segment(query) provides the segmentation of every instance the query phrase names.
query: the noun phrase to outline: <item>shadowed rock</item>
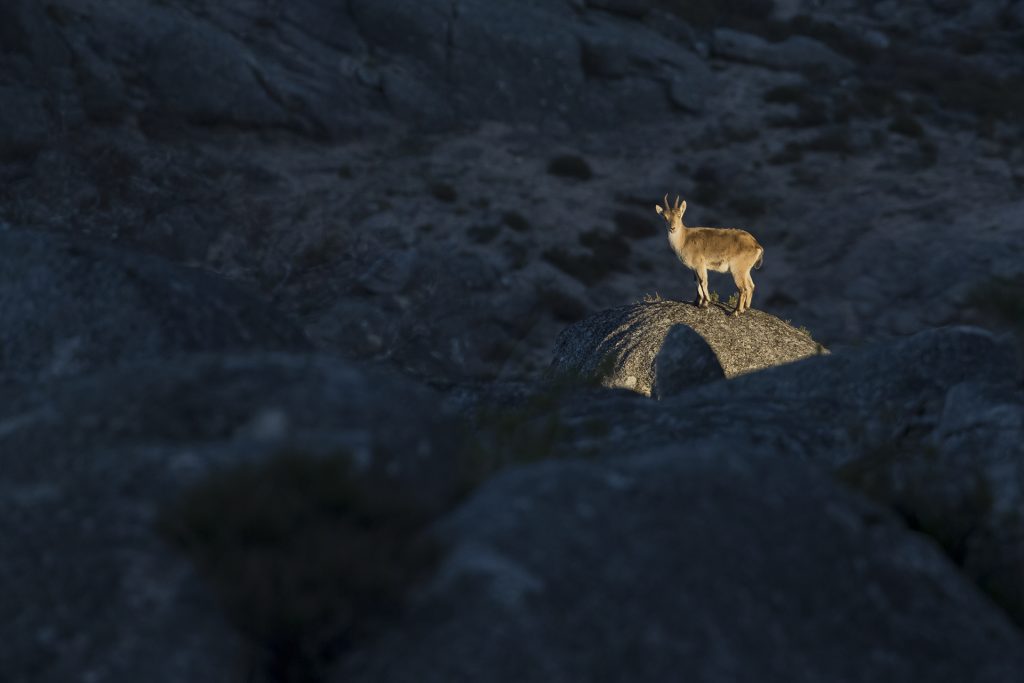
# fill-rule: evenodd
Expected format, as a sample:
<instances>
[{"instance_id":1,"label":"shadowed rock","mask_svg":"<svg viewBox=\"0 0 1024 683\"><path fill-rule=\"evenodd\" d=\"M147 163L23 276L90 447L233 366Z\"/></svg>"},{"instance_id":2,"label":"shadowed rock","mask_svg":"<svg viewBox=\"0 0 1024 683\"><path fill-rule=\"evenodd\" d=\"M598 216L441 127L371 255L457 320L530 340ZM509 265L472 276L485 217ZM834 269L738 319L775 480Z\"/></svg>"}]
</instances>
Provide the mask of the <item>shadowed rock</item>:
<instances>
[{"instance_id":1,"label":"shadowed rock","mask_svg":"<svg viewBox=\"0 0 1024 683\"><path fill-rule=\"evenodd\" d=\"M156 532L161 511L177 504L182 494L214 474L262 462L284 452L319 459L348 459L352 477L365 484L364 495L383 492L430 519L449 499L458 481L453 473L456 431L442 414L432 393L390 373L369 371L332 358L286 354L197 355L175 361L156 361L51 383L44 391L7 397L0 406L0 581L7 591L0 603L0 669L11 682L116 681L224 681L245 679L246 653L255 651L257 668L269 643L256 641L243 646L239 634L266 631L266 624L238 623L248 612L232 612L216 581L200 581L195 567ZM254 493L245 490L249 477L219 491L229 497L221 514L267 508L266 524L252 529L249 547L225 537L216 551L244 552L246 547L261 549L236 582L248 586L278 565L264 561L288 549L266 542L278 529L291 539L312 531L286 515L272 488ZM273 604L279 592L240 594L260 614L303 614L299 605ZM232 530L209 518L214 540ZM228 567L241 565L237 556L222 557ZM336 495L334 505L343 509L347 499Z\"/></svg>"},{"instance_id":2,"label":"shadowed rock","mask_svg":"<svg viewBox=\"0 0 1024 683\"><path fill-rule=\"evenodd\" d=\"M242 292L224 280L200 270L180 267L146 255L91 245L86 242L40 233L12 231L0 233L0 384L6 381L26 382L76 374L135 360L188 352L256 349L277 350L309 348L302 331L268 306Z\"/></svg>"},{"instance_id":3,"label":"shadowed rock","mask_svg":"<svg viewBox=\"0 0 1024 683\"><path fill-rule=\"evenodd\" d=\"M563 427L562 440L549 447L555 451L582 445L601 454L615 455L632 448L650 449L671 444L692 444L706 438L752 439L771 445L775 460L815 462L831 470L846 483L894 509L912 525L937 540L951 558L1019 623L1024 623L1024 581L1020 572L1024 541L1024 394L1016 384L1013 345L979 328L953 327L926 331L905 339L849 350L698 387L659 403L633 400L615 392L596 391L567 399L557 421ZM614 428L594 439L590 424L615 424Z\"/></svg>"},{"instance_id":4,"label":"shadowed rock","mask_svg":"<svg viewBox=\"0 0 1024 683\"><path fill-rule=\"evenodd\" d=\"M903 528L891 515L849 493L805 464L755 457L759 451L722 443L701 449L681 448L613 463L549 462L500 475L439 526L451 551L403 625L352 655L331 681L424 683L485 678L491 681L665 681L685 671L687 680L711 683L732 680L760 682L902 680L1003 682L1024 667L1024 640L1006 619L927 541Z\"/></svg>"},{"instance_id":5,"label":"shadowed rock","mask_svg":"<svg viewBox=\"0 0 1024 683\"><path fill-rule=\"evenodd\" d=\"M753 309L736 318L729 317L726 307L716 305L703 310L688 303L664 301L652 303L641 303L604 311L577 323L563 331L557 340L551 370L556 374L574 374L596 379L604 386L630 389L651 396L658 363L662 365L662 387L671 386L674 394L686 384L700 384L723 376L728 378L822 353L824 349L807 335L774 316ZM677 360L659 360L669 330L678 325L689 326L697 335L676 338L671 353ZM686 370L687 378L679 377L671 380L667 373L672 366L679 367L681 359L692 359L693 365ZM718 359L716 369L710 356Z\"/></svg>"}]
</instances>

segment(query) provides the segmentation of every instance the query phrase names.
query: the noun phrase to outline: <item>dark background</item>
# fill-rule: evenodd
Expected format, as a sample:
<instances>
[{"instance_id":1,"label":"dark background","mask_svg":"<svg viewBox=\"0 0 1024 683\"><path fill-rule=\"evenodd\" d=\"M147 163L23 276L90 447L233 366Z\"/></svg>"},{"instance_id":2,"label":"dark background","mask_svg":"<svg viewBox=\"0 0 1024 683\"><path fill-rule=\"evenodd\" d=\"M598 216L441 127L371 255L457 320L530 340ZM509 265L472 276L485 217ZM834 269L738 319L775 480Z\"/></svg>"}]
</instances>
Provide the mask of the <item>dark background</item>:
<instances>
[{"instance_id":1,"label":"dark background","mask_svg":"<svg viewBox=\"0 0 1024 683\"><path fill-rule=\"evenodd\" d=\"M1007 681L1020 662L1024 591L1020 557L989 562L991 546L1021 548L1020 386L1011 339L978 351L967 341L922 342L919 333L962 322L1020 334L1024 284L1024 1L862 0L237 0L4 0L0 5L0 540L2 588L0 678L17 681L224 680L936 680L937 653L964 652L943 665L953 679ZM591 313L653 296L692 301L693 279L670 252L654 207L665 193L688 200L687 224L747 228L766 249L753 306L803 328L838 356L861 353L842 376L816 369L711 391L659 413L618 395L568 398L540 382L559 330ZM700 458L748 451L828 464L899 462L890 469L843 470L846 483L880 501L885 540L857 538L868 568L813 597L773 575L809 548L839 544L794 575L840 577L852 551L806 515L853 496L816 470L784 476L743 459L716 469ZM687 440L687 470L638 465L636 496L604 491L600 472L522 468L472 514L462 507L425 543L422 533L501 465L558 456L652 454L665 444ZM595 531L530 544L511 533L555 534L565 515L603 514L623 509ZM552 491L531 522L497 520L517 488ZM700 552L678 555L695 528L656 530L683 517L721 521ZM879 549L921 543L935 571L923 579ZM703 409L741 415L768 404L759 427L706 428ZM696 601L660 609L676 575L689 577ZM458 584L459 572L496 578L495 594ZM904 618L898 596L935 584L938 606L914 596ZM905 455L939 458L950 470L905 468ZM964 644L969 624L989 624L991 637ZM578 564L601 565L619 557L603 583ZM727 587L711 608L699 598L709 584ZM648 593L619 592L619 576L632 576ZM723 302L734 289L729 276L711 276ZM804 508L760 510L761 495ZM765 561L761 579L731 568ZM938 357L941 371L924 364L912 381L898 374ZM733 503L707 492L744 490ZM428 602L409 616L409 594ZM659 537L658 551L631 541Z\"/></svg>"}]
</instances>

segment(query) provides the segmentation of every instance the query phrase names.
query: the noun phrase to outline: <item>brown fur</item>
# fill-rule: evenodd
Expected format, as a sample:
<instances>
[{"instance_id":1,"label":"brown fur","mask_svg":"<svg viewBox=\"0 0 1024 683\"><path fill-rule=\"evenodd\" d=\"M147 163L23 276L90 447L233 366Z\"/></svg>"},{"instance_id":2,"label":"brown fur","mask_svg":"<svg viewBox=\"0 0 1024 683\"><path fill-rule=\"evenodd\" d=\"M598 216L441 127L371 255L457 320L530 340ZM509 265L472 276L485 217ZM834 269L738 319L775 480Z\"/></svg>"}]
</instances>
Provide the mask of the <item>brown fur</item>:
<instances>
[{"instance_id":1,"label":"brown fur","mask_svg":"<svg viewBox=\"0 0 1024 683\"><path fill-rule=\"evenodd\" d=\"M669 206L666 195L663 206L656 206L656 211L667 221L669 243L681 262L694 271L698 293L696 304L701 307L707 307L711 302L707 279L707 271L731 272L738 290L738 303L732 315L738 315L749 308L755 287L750 274L751 269L759 267L763 260L764 249L749 232L740 229L699 227L689 228L682 223L687 204L676 198L675 206Z\"/></svg>"}]
</instances>

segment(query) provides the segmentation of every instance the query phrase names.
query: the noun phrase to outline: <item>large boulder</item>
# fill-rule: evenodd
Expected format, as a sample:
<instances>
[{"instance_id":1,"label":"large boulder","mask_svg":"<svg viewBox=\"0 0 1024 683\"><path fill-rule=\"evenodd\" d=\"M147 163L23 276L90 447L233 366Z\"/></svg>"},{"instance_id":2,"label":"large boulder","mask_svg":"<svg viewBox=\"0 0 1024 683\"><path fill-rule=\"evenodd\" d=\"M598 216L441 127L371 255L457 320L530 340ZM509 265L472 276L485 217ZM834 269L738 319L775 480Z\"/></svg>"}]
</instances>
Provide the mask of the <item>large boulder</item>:
<instances>
[{"instance_id":1,"label":"large boulder","mask_svg":"<svg viewBox=\"0 0 1024 683\"><path fill-rule=\"evenodd\" d=\"M431 520L457 493L455 430L432 393L390 373L368 371L328 357L286 354L196 355L174 361L152 361L52 383L45 390L6 396L0 405L0 578L6 592L0 603L0 669L11 682L238 680L303 646L316 650L325 619L330 626L351 618L346 599L358 605L364 596L345 594L343 583L363 580L356 570L373 566L378 533L372 515L351 523L350 505L362 516L382 505L413 511ZM302 602L311 589L315 603Z\"/></svg>"},{"instance_id":2,"label":"large boulder","mask_svg":"<svg viewBox=\"0 0 1024 683\"><path fill-rule=\"evenodd\" d=\"M456 680L524 681L665 681L679 677L711 683L730 680L790 683L794 681L1009 681L1024 667L1024 638L952 565L936 546L801 462L778 463L767 448L750 450L732 442L702 449L688 447L606 463L572 461L543 464L499 475L438 527L449 549L443 563L401 625L347 658L333 680L431 683Z\"/></svg>"},{"instance_id":3,"label":"large boulder","mask_svg":"<svg viewBox=\"0 0 1024 683\"><path fill-rule=\"evenodd\" d=\"M838 54L821 42L804 36L791 36L778 43L771 43L755 35L724 28L714 31L713 49L715 56L726 59L759 65L775 69L801 71L814 75L834 77L846 75L854 70L855 64L848 59Z\"/></svg>"},{"instance_id":4,"label":"large boulder","mask_svg":"<svg viewBox=\"0 0 1024 683\"><path fill-rule=\"evenodd\" d=\"M0 231L0 382L30 382L77 374L129 361L191 352L258 349L277 350L309 348L302 331L272 308L208 272L177 266L152 256L91 244L85 241L34 232Z\"/></svg>"},{"instance_id":5,"label":"large boulder","mask_svg":"<svg viewBox=\"0 0 1024 683\"><path fill-rule=\"evenodd\" d=\"M1024 396L1016 382L1013 344L978 328L954 327L926 331L908 338L830 354L695 388L658 403L625 398L618 391L567 397L555 418L549 409L536 422L519 425L519 432L539 431L544 419L559 425L558 439L547 447L552 453L582 447L611 456L630 448L650 449L678 442L691 445L711 436L753 440L772 445L777 457L818 463L850 486L890 506L916 528L935 538L957 564L1019 622L1024 624L1024 583L1020 572L1024 534ZM593 425L608 424L611 428L595 433Z\"/></svg>"},{"instance_id":6,"label":"large boulder","mask_svg":"<svg viewBox=\"0 0 1024 683\"><path fill-rule=\"evenodd\" d=\"M174 26L156 40L150 49L148 75L151 81L156 104L150 114L153 119L170 117L207 125L232 125L244 127L265 126L286 126L290 119L270 90L256 58L245 46L226 33L196 21Z\"/></svg>"},{"instance_id":7,"label":"large boulder","mask_svg":"<svg viewBox=\"0 0 1024 683\"><path fill-rule=\"evenodd\" d=\"M45 99L41 93L23 87L0 85L0 163L31 156L46 143L52 121Z\"/></svg>"},{"instance_id":8,"label":"large boulder","mask_svg":"<svg viewBox=\"0 0 1024 683\"><path fill-rule=\"evenodd\" d=\"M662 386L673 385L672 393L677 393L686 384L700 384L723 376L729 378L823 353L824 349L807 334L765 312L750 310L737 318L730 317L725 306L714 306L704 309L683 302L661 301L635 304L601 312L572 325L559 335L551 365L553 374L572 374L598 380L603 386L629 389L645 395L651 395L660 362L662 366ZM669 333L676 325L690 328L697 334L675 337L671 349L662 349ZM689 380L671 380L665 373L671 365L681 369L687 363ZM686 363L658 359L662 352L686 359Z\"/></svg>"},{"instance_id":9,"label":"large boulder","mask_svg":"<svg viewBox=\"0 0 1024 683\"><path fill-rule=\"evenodd\" d=\"M1020 624L1024 624L1024 442L1024 391L1007 384L986 383L973 379L953 386L947 393L937 416L929 420L926 434L910 434L873 449L840 469L843 480L902 513L917 528L937 539L967 574L986 590Z\"/></svg>"},{"instance_id":10,"label":"large boulder","mask_svg":"<svg viewBox=\"0 0 1024 683\"><path fill-rule=\"evenodd\" d=\"M612 454L628 447L647 449L689 439L726 435L770 442L798 457L814 459L826 467L839 469L868 452L899 442L904 434L925 435L938 421L950 391L965 381L997 384L1013 377L1013 350L992 334L978 328L954 327L926 331L905 339L824 355L696 387L662 402L638 401L622 392L605 392L600 399L591 393L579 398L568 395L561 415L566 443L586 438L586 423L594 420L615 423L615 429L600 439L600 452Z\"/></svg>"},{"instance_id":11,"label":"large boulder","mask_svg":"<svg viewBox=\"0 0 1024 683\"><path fill-rule=\"evenodd\" d=\"M28 56L36 67L50 68L67 66L71 60L71 51L52 20L47 15L47 6L32 0L6 0L0 7L0 54L10 53Z\"/></svg>"}]
</instances>

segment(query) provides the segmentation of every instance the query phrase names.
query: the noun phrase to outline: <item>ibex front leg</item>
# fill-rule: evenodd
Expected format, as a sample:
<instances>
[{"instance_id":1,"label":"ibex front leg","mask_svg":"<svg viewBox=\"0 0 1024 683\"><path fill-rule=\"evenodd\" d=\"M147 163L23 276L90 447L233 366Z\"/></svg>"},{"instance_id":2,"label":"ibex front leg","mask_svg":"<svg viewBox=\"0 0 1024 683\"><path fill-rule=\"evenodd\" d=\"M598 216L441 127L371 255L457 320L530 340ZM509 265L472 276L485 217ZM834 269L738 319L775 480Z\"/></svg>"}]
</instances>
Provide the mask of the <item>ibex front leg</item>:
<instances>
[{"instance_id":1,"label":"ibex front leg","mask_svg":"<svg viewBox=\"0 0 1024 683\"><path fill-rule=\"evenodd\" d=\"M709 306L711 300L708 285L707 271L705 267L700 267L694 270L698 290L697 305L701 308L705 308Z\"/></svg>"}]
</instances>

